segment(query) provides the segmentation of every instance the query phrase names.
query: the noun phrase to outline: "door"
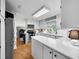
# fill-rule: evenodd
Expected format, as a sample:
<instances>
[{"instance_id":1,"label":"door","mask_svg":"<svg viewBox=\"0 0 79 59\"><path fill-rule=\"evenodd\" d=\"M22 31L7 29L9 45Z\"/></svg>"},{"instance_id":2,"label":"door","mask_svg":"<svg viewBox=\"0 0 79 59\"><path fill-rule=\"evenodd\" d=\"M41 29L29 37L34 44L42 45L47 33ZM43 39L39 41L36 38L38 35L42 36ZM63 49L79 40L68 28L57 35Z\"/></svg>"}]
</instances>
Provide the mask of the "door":
<instances>
[{"instance_id":1,"label":"door","mask_svg":"<svg viewBox=\"0 0 79 59\"><path fill-rule=\"evenodd\" d=\"M37 41L32 39L32 54L34 58L35 59L42 59L43 57L43 56L42 53L43 55L42 50L42 44Z\"/></svg>"},{"instance_id":2,"label":"door","mask_svg":"<svg viewBox=\"0 0 79 59\"><path fill-rule=\"evenodd\" d=\"M48 46L43 46L43 54L44 52L43 56L44 54L43 59L53 59L53 50L47 47Z\"/></svg>"},{"instance_id":3,"label":"door","mask_svg":"<svg viewBox=\"0 0 79 59\"><path fill-rule=\"evenodd\" d=\"M6 18L5 21L5 45L6 43L5 48L5 56L6 54L5 58L8 59L12 59L13 53L13 45L14 39L13 41L14 36L13 33L14 35L13 26L13 19L11 18Z\"/></svg>"}]
</instances>

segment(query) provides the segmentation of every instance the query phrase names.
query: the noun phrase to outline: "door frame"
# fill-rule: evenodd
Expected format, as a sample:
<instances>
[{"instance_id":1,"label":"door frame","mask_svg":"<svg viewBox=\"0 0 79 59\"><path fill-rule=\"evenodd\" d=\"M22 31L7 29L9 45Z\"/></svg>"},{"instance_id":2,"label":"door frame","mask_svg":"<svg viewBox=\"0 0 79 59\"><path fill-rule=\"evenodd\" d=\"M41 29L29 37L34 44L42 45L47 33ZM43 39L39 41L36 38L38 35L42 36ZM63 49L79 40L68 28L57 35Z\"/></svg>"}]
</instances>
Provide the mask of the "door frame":
<instances>
[{"instance_id":1,"label":"door frame","mask_svg":"<svg viewBox=\"0 0 79 59\"><path fill-rule=\"evenodd\" d=\"M5 22L3 17L1 16L0 15L1 27L1 39L0 37L1 41L1 59L5 59Z\"/></svg>"}]
</instances>

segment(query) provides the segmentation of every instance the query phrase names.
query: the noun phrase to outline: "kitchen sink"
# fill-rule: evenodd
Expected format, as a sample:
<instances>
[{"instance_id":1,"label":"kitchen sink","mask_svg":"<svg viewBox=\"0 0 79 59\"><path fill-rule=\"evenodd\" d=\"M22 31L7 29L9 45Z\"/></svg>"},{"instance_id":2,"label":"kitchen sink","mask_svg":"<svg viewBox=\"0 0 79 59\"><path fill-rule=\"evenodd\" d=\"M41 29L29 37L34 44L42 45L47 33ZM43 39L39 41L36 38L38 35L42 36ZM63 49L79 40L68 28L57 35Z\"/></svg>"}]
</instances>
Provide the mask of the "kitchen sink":
<instances>
[{"instance_id":1,"label":"kitchen sink","mask_svg":"<svg viewBox=\"0 0 79 59\"><path fill-rule=\"evenodd\" d=\"M56 34L54 34L44 33L40 33L39 35L51 38L56 39L57 39L64 37Z\"/></svg>"}]
</instances>

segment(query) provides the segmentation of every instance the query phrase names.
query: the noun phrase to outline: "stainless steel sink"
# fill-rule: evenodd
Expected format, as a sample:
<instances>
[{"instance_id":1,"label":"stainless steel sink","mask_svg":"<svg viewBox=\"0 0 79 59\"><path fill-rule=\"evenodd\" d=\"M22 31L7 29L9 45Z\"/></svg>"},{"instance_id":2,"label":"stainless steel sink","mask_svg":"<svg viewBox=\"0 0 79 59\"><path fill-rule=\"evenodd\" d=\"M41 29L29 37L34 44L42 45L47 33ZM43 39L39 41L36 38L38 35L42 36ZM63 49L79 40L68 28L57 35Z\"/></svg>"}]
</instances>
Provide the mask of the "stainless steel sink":
<instances>
[{"instance_id":1,"label":"stainless steel sink","mask_svg":"<svg viewBox=\"0 0 79 59\"><path fill-rule=\"evenodd\" d=\"M63 37L64 36L56 35L51 34L39 33L41 34L37 34L39 35L51 38L58 39Z\"/></svg>"},{"instance_id":2,"label":"stainless steel sink","mask_svg":"<svg viewBox=\"0 0 79 59\"><path fill-rule=\"evenodd\" d=\"M52 38L57 39L64 37L62 36L58 36L52 35L48 37Z\"/></svg>"}]
</instances>

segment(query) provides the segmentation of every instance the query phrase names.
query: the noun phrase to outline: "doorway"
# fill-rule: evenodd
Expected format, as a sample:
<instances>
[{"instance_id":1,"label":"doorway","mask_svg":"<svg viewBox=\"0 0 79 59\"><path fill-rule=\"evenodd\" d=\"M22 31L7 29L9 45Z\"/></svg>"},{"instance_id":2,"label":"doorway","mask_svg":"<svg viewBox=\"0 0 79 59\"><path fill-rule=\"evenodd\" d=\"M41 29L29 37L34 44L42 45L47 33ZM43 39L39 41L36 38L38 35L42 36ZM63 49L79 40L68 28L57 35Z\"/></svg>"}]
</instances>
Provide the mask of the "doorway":
<instances>
[{"instance_id":1,"label":"doorway","mask_svg":"<svg viewBox=\"0 0 79 59\"><path fill-rule=\"evenodd\" d=\"M25 30L26 32L25 27L19 26L17 26L16 29L17 30L16 35L16 39L17 37L16 42L16 46L17 46L21 45L26 44L26 35Z\"/></svg>"}]
</instances>

